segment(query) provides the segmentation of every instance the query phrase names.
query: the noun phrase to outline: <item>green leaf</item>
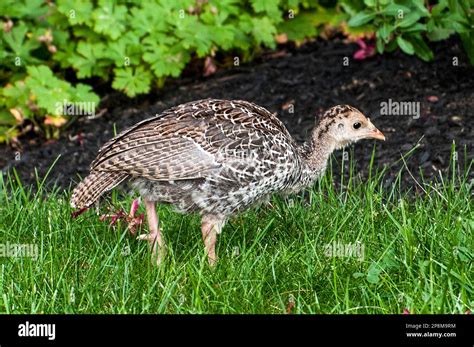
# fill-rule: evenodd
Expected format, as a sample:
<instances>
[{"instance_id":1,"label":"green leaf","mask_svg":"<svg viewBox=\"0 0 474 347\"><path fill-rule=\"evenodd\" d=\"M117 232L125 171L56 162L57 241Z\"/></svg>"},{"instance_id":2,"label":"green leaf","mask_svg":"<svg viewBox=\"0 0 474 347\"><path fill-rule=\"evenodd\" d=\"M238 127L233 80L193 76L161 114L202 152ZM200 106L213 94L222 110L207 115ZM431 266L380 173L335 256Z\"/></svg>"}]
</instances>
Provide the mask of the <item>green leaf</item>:
<instances>
[{"instance_id":1,"label":"green leaf","mask_svg":"<svg viewBox=\"0 0 474 347\"><path fill-rule=\"evenodd\" d=\"M248 52L253 43L251 37L240 28L234 28L234 33L235 37L234 42L235 47L238 48L244 52Z\"/></svg>"},{"instance_id":2,"label":"green leaf","mask_svg":"<svg viewBox=\"0 0 474 347\"><path fill-rule=\"evenodd\" d=\"M237 17L244 13L241 9L240 0L209 0L209 4L206 12L202 16L203 20L210 20L206 23L212 24L221 25L228 21L229 17L233 16ZM214 7L217 11L216 14L214 10L211 14L210 8Z\"/></svg>"},{"instance_id":3,"label":"green leaf","mask_svg":"<svg viewBox=\"0 0 474 347\"><path fill-rule=\"evenodd\" d=\"M274 19L275 22L279 22L281 17L281 13L279 9L279 4L280 0L251 0L251 2L252 6L256 13L267 13L268 17Z\"/></svg>"},{"instance_id":4,"label":"green leaf","mask_svg":"<svg viewBox=\"0 0 474 347\"><path fill-rule=\"evenodd\" d=\"M127 68L117 68L114 70L115 76L112 84L113 88L124 91L129 97L134 97L135 95L148 92L150 88L152 77L151 73L140 67L135 68L129 67Z\"/></svg>"},{"instance_id":5,"label":"green leaf","mask_svg":"<svg viewBox=\"0 0 474 347\"><path fill-rule=\"evenodd\" d=\"M427 30L427 26L425 24L419 23L417 23L403 30L404 33L415 32L421 31L425 31Z\"/></svg>"},{"instance_id":6,"label":"green leaf","mask_svg":"<svg viewBox=\"0 0 474 347\"><path fill-rule=\"evenodd\" d=\"M92 23L91 13L93 10L93 6L92 2L88 1L78 0L57 0L57 7L58 11L68 18L68 20L72 25L83 24L91 25Z\"/></svg>"},{"instance_id":7,"label":"green leaf","mask_svg":"<svg viewBox=\"0 0 474 347\"><path fill-rule=\"evenodd\" d=\"M434 55L430 48L427 45L424 41L422 37L418 32L417 34L413 35L410 36L410 41L411 41L415 51L416 55L425 61L429 61L433 60Z\"/></svg>"},{"instance_id":8,"label":"green leaf","mask_svg":"<svg viewBox=\"0 0 474 347\"><path fill-rule=\"evenodd\" d=\"M418 12L421 16L430 16L430 12L428 10L425 6L424 0L413 0L412 3L416 8Z\"/></svg>"},{"instance_id":9,"label":"green leaf","mask_svg":"<svg viewBox=\"0 0 474 347\"><path fill-rule=\"evenodd\" d=\"M30 109L27 105L29 101L30 93L30 89L28 88L23 80L18 80L13 85L9 85L1 89L0 88L0 93L4 98L3 103L8 109L13 108L21 108L22 112L28 118L32 113Z\"/></svg>"},{"instance_id":10,"label":"green leaf","mask_svg":"<svg viewBox=\"0 0 474 347\"><path fill-rule=\"evenodd\" d=\"M141 3L141 7L134 7L130 10L129 23L134 33L138 38L142 37L147 34L153 34L156 32L164 33L169 27L169 25L166 20L162 19L167 17L167 13L160 4L153 2L146 1Z\"/></svg>"},{"instance_id":11,"label":"green leaf","mask_svg":"<svg viewBox=\"0 0 474 347\"><path fill-rule=\"evenodd\" d=\"M93 28L83 25L77 25L72 27L73 33L79 42L82 39L89 42L93 43L101 41L109 38L104 38L104 36L94 31Z\"/></svg>"},{"instance_id":12,"label":"green leaf","mask_svg":"<svg viewBox=\"0 0 474 347\"><path fill-rule=\"evenodd\" d=\"M181 46L189 50L195 49L199 57L203 57L209 54L211 50L213 43L213 34L210 29L210 27L203 24L199 22L197 17L193 16L186 16L183 18L177 19L175 24L176 26L175 35L181 39Z\"/></svg>"},{"instance_id":13,"label":"green leaf","mask_svg":"<svg viewBox=\"0 0 474 347\"><path fill-rule=\"evenodd\" d=\"M68 62L76 69L78 78L88 78L94 76L100 76L104 78L108 77L105 69L108 64L104 61L100 61L99 59L104 56L105 47L103 43L98 43L92 44L88 42L80 41L78 44L75 54L69 57Z\"/></svg>"},{"instance_id":14,"label":"green leaf","mask_svg":"<svg viewBox=\"0 0 474 347\"><path fill-rule=\"evenodd\" d=\"M46 15L48 11L47 3L43 0L30 0L26 1L12 0L2 0L0 3L0 14L7 16L9 18L26 19L30 19L36 21L40 18Z\"/></svg>"},{"instance_id":15,"label":"green leaf","mask_svg":"<svg viewBox=\"0 0 474 347\"><path fill-rule=\"evenodd\" d=\"M394 26L387 23L388 22L383 22L382 26L380 28L377 32L378 36L382 39L387 43L389 41L390 35L394 29Z\"/></svg>"},{"instance_id":16,"label":"green leaf","mask_svg":"<svg viewBox=\"0 0 474 347\"><path fill-rule=\"evenodd\" d=\"M424 0L413 0L412 3L412 4L416 9L418 13L420 16L425 17L430 16L430 11L425 7L425 3Z\"/></svg>"},{"instance_id":17,"label":"green leaf","mask_svg":"<svg viewBox=\"0 0 474 347\"><path fill-rule=\"evenodd\" d=\"M341 23L346 21L350 17L349 14L333 9L326 9L322 7L318 7L317 11L302 12L297 15L295 19L302 16L308 16L314 26L323 26L329 24L336 27L340 25Z\"/></svg>"},{"instance_id":18,"label":"green leaf","mask_svg":"<svg viewBox=\"0 0 474 347\"><path fill-rule=\"evenodd\" d=\"M352 27L360 26L370 21L375 18L375 13L363 11L357 14L349 20L348 25Z\"/></svg>"},{"instance_id":19,"label":"green leaf","mask_svg":"<svg viewBox=\"0 0 474 347\"><path fill-rule=\"evenodd\" d=\"M17 137L18 135L18 129L17 129L13 127L1 126L0 129L0 143L4 142L9 143L10 140Z\"/></svg>"},{"instance_id":20,"label":"green leaf","mask_svg":"<svg viewBox=\"0 0 474 347\"><path fill-rule=\"evenodd\" d=\"M404 18L397 23L397 25L398 27L405 28L410 26L414 24L421 18L419 14L416 12L412 12L404 16Z\"/></svg>"},{"instance_id":21,"label":"green leaf","mask_svg":"<svg viewBox=\"0 0 474 347\"><path fill-rule=\"evenodd\" d=\"M99 33L107 35L113 39L117 39L125 30L125 24L126 20L127 8L121 5L117 5L112 1L105 0L101 0L99 3L99 7L94 10L92 14L94 21L94 30Z\"/></svg>"},{"instance_id":22,"label":"green leaf","mask_svg":"<svg viewBox=\"0 0 474 347\"><path fill-rule=\"evenodd\" d=\"M210 31L213 32L212 41L219 47L225 50L231 49L233 46L236 33L236 29L231 25L217 25L213 26L210 26Z\"/></svg>"},{"instance_id":23,"label":"green leaf","mask_svg":"<svg viewBox=\"0 0 474 347\"><path fill-rule=\"evenodd\" d=\"M94 103L96 106L100 101L100 99L98 95L94 93L91 86L79 83L75 87L71 87L71 94L72 98L71 101L74 102L81 102Z\"/></svg>"},{"instance_id":24,"label":"green leaf","mask_svg":"<svg viewBox=\"0 0 474 347\"><path fill-rule=\"evenodd\" d=\"M312 14L308 13L300 13L293 18L285 21L278 26L278 32L286 33L289 40L295 41L299 41L304 39L308 37L312 37L316 35L317 31L315 26L313 23L313 18Z\"/></svg>"},{"instance_id":25,"label":"green leaf","mask_svg":"<svg viewBox=\"0 0 474 347\"><path fill-rule=\"evenodd\" d=\"M27 63L39 63L39 60L31 56L31 52L40 46L40 44L37 40L30 38L29 40L27 37L28 28L23 22L19 22L16 26L15 24L12 29L8 32L3 32L3 39L12 52L13 54L9 52L7 53L11 58L11 65L23 66ZM19 63L21 65L17 65L17 58L20 58Z\"/></svg>"},{"instance_id":26,"label":"green leaf","mask_svg":"<svg viewBox=\"0 0 474 347\"><path fill-rule=\"evenodd\" d=\"M446 16L441 19L441 23L442 27L446 29L450 29L459 33L469 32L469 26L460 22L456 16L452 15L447 15L449 16Z\"/></svg>"},{"instance_id":27,"label":"green leaf","mask_svg":"<svg viewBox=\"0 0 474 347\"><path fill-rule=\"evenodd\" d=\"M446 0L439 0L438 4L434 5L431 10L431 15L434 16L439 16L444 9L448 6L448 4Z\"/></svg>"},{"instance_id":28,"label":"green leaf","mask_svg":"<svg viewBox=\"0 0 474 347\"><path fill-rule=\"evenodd\" d=\"M375 7L376 3L376 0L364 0L364 4L369 7Z\"/></svg>"},{"instance_id":29,"label":"green leaf","mask_svg":"<svg viewBox=\"0 0 474 347\"><path fill-rule=\"evenodd\" d=\"M463 9L460 0L448 0L448 6L451 13L456 14L463 14Z\"/></svg>"},{"instance_id":30,"label":"green leaf","mask_svg":"<svg viewBox=\"0 0 474 347\"><path fill-rule=\"evenodd\" d=\"M427 33L427 37L432 41L439 41L447 39L450 35L452 35L454 31L451 29L442 28L438 27L435 27L435 28Z\"/></svg>"},{"instance_id":31,"label":"green leaf","mask_svg":"<svg viewBox=\"0 0 474 347\"><path fill-rule=\"evenodd\" d=\"M0 109L0 126L13 126L17 124L17 121L13 115L9 112L5 110Z\"/></svg>"},{"instance_id":32,"label":"green leaf","mask_svg":"<svg viewBox=\"0 0 474 347\"><path fill-rule=\"evenodd\" d=\"M376 45L377 51L380 55L381 54L384 52L384 43L381 37L377 37L376 40Z\"/></svg>"},{"instance_id":33,"label":"green leaf","mask_svg":"<svg viewBox=\"0 0 474 347\"><path fill-rule=\"evenodd\" d=\"M387 42L389 43L385 45L384 50L388 52L392 52L396 50L398 48L398 44L396 40L391 40L393 41Z\"/></svg>"},{"instance_id":34,"label":"green leaf","mask_svg":"<svg viewBox=\"0 0 474 347\"><path fill-rule=\"evenodd\" d=\"M380 275L382 271L382 270L381 266L377 263L372 263L369 267L366 279L369 283L376 284L380 281Z\"/></svg>"},{"instance_id":35,"label":"green leaf","mask_svg":"<svg viewBox=\"0 0 474 347\"><path fill-rule=\"evenodd\" d=\"M59 79L55 77L49 67L45 66L30 66L26 69L29 75L25 81L26 86L30 89L33 98L38 106L46 110L47 113L52 114L57 114L58 104L62 104L63 100L71 100L71 85L67 82Z\"/></svg>"},{"instance_id":36,"label":"green leaf","mask_svg":"<svg viewBox=\"0 0 474 347\"><path fill-rule=\"evenodd\" d=\"M454 30L458 31L458 30L462 31L470 29L470 24L467 18L462 16L462 15L455 13L449 13L448 15L443 17L441 20L445 27L454 29Z\"/></svg>"},{"instance_id":37,"label":"green leaf","mask_svg":"<svg viewBox=\"0 0 474 347\"><path fill-rule=\"evenodd\" d=\"M143 60L150 64L153 71L156 76L159 77L172 76L177 78L187 63L190 59L190 53L179 44L175 43L175 38L162 36L164 37L157 41L155 38L149 37L144 40L145 48L146 51L143 55Z\"/></svg>"},{"instance_id":38,"label":"green leaf","mask_svg":"<svg viewBox=\"0 0 474 347\"><path fill-rule=\"evenodd\" d=\"M392 3L382 10L382 14L389 16L395 16L398 18L401 13L403 16L404 17L411 12L410 8L405 6L394 3Z\"/></svg>"},{"instance_id":39,"label":"green leaf","mask_svg":"<svg viewBox=\"0 0 474 347\"><path fill-rule=\"evenodd\" d=\"M412 55L414 54L414 49L412 44L408 41L403 38L401 37L403 36L398 36L396 40L396 41L398 45L401 49L403 51L407 54Z\"/></svg>"},{"instance_id":40,"label":"green leaf","mask_svg":"<svg viewBox=\"0 0 474 347\"><path fill-rule=\"evenodd\" d=\"M400 263L397 259L393 249L389 249L383 257L381 261L381 267L386 271L392 269L396 269L400 267Z\"/></svg>"},{"instance_id":41,"label":"green leaf","mask_svg":"<svg viewBox=\"0 0 474 347\"><path fill-rule=\"evenodd\" d=\"M461 39L465 50L468 56L471 65L474 65L474 33L470 32L472 33L464 33L460 34ZM474 225L474 224L471 220L471 226Z\"/></svg>"},{"instance_id":42,"label":"green leaf","mask_svg":"<svg viewBox=\"0 0 474 347\"><path fill-rule=\"evenodd\" d=\"M140 64L141 57L142 51L142 45L139 40L137 36L132 32L128 32L116 41L109 41L106 48L101 52L100 57L105 58L112 59L117 67L122 67L130 65L136 65Z\"/></svg>"},{"instance_id":43,"label":"green leaf","mask_svg":"<svg viewBox=\"0 0 474 347\"><path fill-rule=\"evenodd\" d=\"M266 16L262 18L251 18L252 24L252 34L257 44L263 44L271 48L273 48L276 46L274 36L277 32L276 28L273 24Z\"/></svg>"}]
</instances>

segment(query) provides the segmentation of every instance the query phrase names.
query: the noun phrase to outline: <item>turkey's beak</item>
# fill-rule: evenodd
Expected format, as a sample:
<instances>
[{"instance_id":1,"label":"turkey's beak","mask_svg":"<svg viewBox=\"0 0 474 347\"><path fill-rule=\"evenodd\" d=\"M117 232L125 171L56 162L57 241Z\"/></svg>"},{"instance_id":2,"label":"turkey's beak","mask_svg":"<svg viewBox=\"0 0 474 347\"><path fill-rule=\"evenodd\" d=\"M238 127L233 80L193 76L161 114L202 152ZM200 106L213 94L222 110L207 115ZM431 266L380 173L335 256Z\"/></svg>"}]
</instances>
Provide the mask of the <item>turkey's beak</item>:
<instances>
[{"instance_id":1,"label":"turkey's beak","mask_svg":"<svg viewBox=\"0 0 474 347\"><path fill-rule=\"evenodd\" d=\"M378 139L376 140L381 140L385 141L385 137L384 134L371 123L370 119L368 119L369 125L369 132L367 136L369 138Z\"/></svg>"},{"instance_id":2,"label":"turkey's beak","mask_svg":"<svg viewBox=\"0 0 474 347\"><path fill-rule=\"evenodd\" d=\"M374 139L381 140L385 141L385 137L383 133L379 130L376 128L374 128L371 132L369 136L370 137Z\"/></svg>"}]
</instances>

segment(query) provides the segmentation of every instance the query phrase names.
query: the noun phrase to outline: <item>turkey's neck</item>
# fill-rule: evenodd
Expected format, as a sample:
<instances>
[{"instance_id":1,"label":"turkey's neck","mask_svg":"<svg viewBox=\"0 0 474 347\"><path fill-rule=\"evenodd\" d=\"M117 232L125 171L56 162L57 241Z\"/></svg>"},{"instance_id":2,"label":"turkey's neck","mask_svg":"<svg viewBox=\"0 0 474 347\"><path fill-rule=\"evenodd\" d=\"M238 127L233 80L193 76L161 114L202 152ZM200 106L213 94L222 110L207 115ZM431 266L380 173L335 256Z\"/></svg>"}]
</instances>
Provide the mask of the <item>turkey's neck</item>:
<instances>
[{"instance_id":1,"label":"turkey's neck","mask_svg":"<svg viewBox=\"0 0 474 347\"><path fill-rule=\"evenodd\" d=\"M303 181L308 181L307 185L310 184L315 180L324 174L328 160L332 152L336 149L337 145L332 137L325 133L319 134L318 129L316 129L311 136L300 148L301 154L304 159L303 178L302 176Z\"/></svg>"}]
</instances>

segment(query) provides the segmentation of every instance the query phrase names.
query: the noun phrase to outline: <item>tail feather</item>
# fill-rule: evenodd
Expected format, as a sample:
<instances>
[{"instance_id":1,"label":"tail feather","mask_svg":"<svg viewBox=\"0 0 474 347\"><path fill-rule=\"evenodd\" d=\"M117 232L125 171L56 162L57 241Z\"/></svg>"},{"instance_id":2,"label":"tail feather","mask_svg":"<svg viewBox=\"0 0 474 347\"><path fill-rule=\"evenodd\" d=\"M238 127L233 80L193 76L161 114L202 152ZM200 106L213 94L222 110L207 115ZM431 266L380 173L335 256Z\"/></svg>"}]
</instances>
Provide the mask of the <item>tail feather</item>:
<instances>
[{"instance_id":1,"label":"tail feather","mask_svg":"<svg viewBox=\"0 0 474 347\"><path fill-rule=\"evenodd\" d=\"M112 189L125 180L128 176L127 174L112 172L92 171L83 181L79 183L73 191L70 202L72 207L77 208L87 208L94 204L103 193Z\"/></svg>"}]
</instances>

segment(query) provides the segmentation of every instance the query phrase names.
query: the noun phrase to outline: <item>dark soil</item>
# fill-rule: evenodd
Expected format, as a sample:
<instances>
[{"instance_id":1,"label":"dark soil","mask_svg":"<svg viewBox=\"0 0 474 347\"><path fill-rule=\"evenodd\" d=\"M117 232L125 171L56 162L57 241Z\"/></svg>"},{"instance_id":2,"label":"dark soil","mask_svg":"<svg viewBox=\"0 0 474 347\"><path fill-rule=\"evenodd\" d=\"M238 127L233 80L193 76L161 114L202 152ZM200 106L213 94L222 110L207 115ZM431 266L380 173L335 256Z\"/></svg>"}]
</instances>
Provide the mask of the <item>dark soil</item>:
<instances>
[{"instance_id":1,"label":"dark soil","mask_svg":"<svg viewBox=\"0 0 474 347\"><path fill-rule=\"evenodd\" d=\"M209 78L197 77L193 74L170 83L165 89L131 100L117 93L110 93L103 99L102 106L108 110L97 119L80 119L65 131L59 140L54 142L33 138L21 138L22 147L20 151L4 145L0 147L0 166L4 172L15 166L23 184L35 184L35 169L42 178L60 154L47 179L48 184L56 183L65 188L88 173L88 167L100 146L114 135L114 125L118 132L169 107L189 101L204 98L242 99L254 102L276 112L298 141L303 141L313 125L317 115L330 106L337 104L350 104L362 110L386 136L386 143L377 142L374 164L377 168L388 167L385 185L390 185L403 163L399 161L401 154L410 151L417 142L421 144L408 161L408 167L415 177L420 177L420 168L426 178L439 176L439 172L448 173L452 144L456 144L458 164L462 169L473 160L474 126L474 68L469 65L460 43L456 40L434 46L435 62L424 63L415 57L398 53L379 55L363 61L356 61L351 58L356 47L339 40L309 43L299 49L288 47L264 55L252 64L221 70ZM381 115L381 103L390 100L398 102L407 101L421 102L420 118L407 115ZM356 163L356 172L366 177L374 141L363 141L354 146L353 153ZM414 180L407 173L404 177L404 186L415 186ZM349 67L343 64L344 57L350 57ZM341 153L335 155L340 168ZM294 105L294 113L290 113L289 103ZM460 62L456 67L453 63L455 58Z\"/></svg>"}]
</instances>

